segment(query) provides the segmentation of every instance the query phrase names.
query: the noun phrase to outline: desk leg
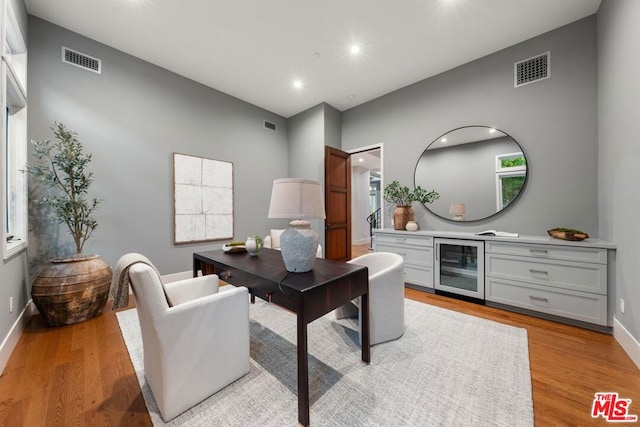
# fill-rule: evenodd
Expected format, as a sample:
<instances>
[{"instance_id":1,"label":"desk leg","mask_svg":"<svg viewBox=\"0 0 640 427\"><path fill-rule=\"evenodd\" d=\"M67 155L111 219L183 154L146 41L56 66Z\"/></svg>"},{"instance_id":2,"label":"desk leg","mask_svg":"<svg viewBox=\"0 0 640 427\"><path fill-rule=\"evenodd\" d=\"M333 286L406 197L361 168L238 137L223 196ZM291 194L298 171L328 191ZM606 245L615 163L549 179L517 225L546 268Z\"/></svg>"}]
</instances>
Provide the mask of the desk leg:
<instances>
[{"instance_id":1,"label":"desk leg","mask_svg":"<svg viewBox=\"0 0 640 427\"><path fill-rule=\"evenodd\" d=\"M367 292L361 296L361 307L362 315L360 320L361 324L361 340L362 360L368 364L370 361L370 334L369 301L369 296Z\"/></svg>"},{"instance_id":2,"label":"desk leg","mask_svg":"<svg viewBox=\"0 0 640 427\"><path fill-rule=\"evenodd\" d=\"M198 271L201 269L200 260L199 260L194 257L193 260L193 276L194 278L198 276Z\"/></svg>"},{"instance_id":3,"label":"desk leg","mask_svg":"<svg viewBox=\"0 0 640 427\"><path fill-rule=\"evenodd\" d=\"M308 426L310 422L309 405L308 362L307 333L307 325L305 317L302 312L297 314L297 346L298 368L298 415L299 425Z\"/></svg>"}]
</instances>

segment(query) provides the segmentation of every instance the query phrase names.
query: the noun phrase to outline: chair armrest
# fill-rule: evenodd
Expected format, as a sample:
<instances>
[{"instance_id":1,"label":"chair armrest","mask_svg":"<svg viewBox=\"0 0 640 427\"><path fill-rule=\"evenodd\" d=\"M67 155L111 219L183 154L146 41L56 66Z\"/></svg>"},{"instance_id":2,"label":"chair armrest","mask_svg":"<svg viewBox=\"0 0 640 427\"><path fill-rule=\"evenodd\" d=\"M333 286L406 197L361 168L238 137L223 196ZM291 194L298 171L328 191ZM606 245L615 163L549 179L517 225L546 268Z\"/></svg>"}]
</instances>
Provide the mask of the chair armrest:
<instances>
[{"instance_id":1,"label":"chair armrest","mask_svg":"<svg viewBox=\"0 0 640 427\"><path fill-rule=\"evenodd\" d=\"M170 307L165 311L157 326L160 344L162 351L176 356L189 357L189 353L200 347L205 348L219 341L220 336L235 333L239 330L248 332L248 314L249 306L248 289L244 287L237 288L191 300L176 306ZM182 346L178 344L187 341L191 342L189 346Z\"/></svg>"},{"instance_id":2,"label":"chair armrest","mask_svg":"<svg viewBox=\"0 0 640 427\"><path fill-rule=\"evenodd\" d=\"M191 278L165 284L164 286L168 296L174 306L182 304L185 302L198 298L217 293L219 289L219 279L217 275L212 274L193 278Z\"/></svg>"},{"instance_id":3,"label":"chair armrest","mask_svg":"<svg viewBox=\"0 0 640 427\"><path fill-rule=\"evenodd\" d=\"M383 279L390 274L396 273L401 274L404 268L404 263L397 263L399 264L394 264L387 267L373 274L369 273L369 283L371 284L372 282L377 283L381 278Z\"/></svg>"}]
</instances>

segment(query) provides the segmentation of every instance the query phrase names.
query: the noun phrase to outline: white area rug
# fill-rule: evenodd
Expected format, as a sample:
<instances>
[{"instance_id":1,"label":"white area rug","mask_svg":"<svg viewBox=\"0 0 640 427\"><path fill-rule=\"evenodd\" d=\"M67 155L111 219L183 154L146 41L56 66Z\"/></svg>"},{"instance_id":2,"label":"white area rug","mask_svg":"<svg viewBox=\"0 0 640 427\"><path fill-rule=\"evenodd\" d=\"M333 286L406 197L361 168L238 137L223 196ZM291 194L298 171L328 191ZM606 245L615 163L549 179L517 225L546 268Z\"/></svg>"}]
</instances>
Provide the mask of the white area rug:
<instances>
[{"instance_id":1,"label":"white area rug","mask_svg":"<svg viewBox=\"0 0 640 427\"><path fill-rule=\"evenodd\" d=\"M332 312L308 325L311 426L506 426L533 426L533 410L526 330L509 326L405 299L405 334L397 340L372 346L371 365L362 364L355 321L351 319L336 320ZM167 424L163 423L148 385L144 379L142 349L138 319L134 308L116 314L154 426L297 426L297 405L296 320L294 315L273 305L258 300L250 307L251 361L250 373Z\"/></svg>"}]
</instances>

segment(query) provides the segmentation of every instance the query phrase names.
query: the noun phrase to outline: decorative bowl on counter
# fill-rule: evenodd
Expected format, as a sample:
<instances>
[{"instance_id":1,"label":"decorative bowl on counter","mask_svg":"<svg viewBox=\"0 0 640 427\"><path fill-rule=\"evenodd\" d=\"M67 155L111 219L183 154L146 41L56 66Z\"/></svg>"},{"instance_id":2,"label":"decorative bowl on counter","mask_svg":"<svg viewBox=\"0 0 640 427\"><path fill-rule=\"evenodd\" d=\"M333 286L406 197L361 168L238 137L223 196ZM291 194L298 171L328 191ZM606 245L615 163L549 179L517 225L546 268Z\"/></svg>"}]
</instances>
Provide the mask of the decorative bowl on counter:
<instances>
[{"instance_id":1,"label":"decorative bowl on counter","mask_svg":"<svg viewBox=\"0 0 640 427\"><path fill-rule=\"evenodd\" d=\"M560 228L556 228L548 230L548 233L551 237L564 240L573 241L581 241L590 238L588 234L578 230L566 228Z\"/></svg>"}]
</instances>

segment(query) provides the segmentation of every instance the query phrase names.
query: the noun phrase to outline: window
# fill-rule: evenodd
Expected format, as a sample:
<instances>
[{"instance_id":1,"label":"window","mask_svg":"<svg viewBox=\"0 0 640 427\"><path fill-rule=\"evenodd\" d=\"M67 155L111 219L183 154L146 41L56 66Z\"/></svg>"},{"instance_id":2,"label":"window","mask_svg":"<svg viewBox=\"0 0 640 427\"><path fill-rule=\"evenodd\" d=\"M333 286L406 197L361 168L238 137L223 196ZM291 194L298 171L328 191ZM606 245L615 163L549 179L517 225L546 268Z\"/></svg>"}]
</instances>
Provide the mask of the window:
<instances>
[{"instance_id":1,"label":"window","mask_svg":"<svg viewBox=\"0 0 640 427\"><path fill-rule=\"evenodd\" d=\"M526 176L526 159L521 151L516 153L510 153L496 156L496 183L497 209L499 211L509 205L516 197L523 187Z\"/></svg>"},{"instance_id":2,"label":"window","mask_svg":"<svg viewBox=\"0 0 640 427\"><path fill-rule=\"evenodd\" d=\"M27 177L22 171L26 163L27 136L26 65L26 47L24 43L12 10L11 3L7 2L6 24L3 39L2 61L0 71L0 81L2 88L0 95L4 106L1 134L2 148L1 152L2 158L2 203L3 225L2 230L3 258L6 259L27 246Z\"/></svg>"}]
</instances>

